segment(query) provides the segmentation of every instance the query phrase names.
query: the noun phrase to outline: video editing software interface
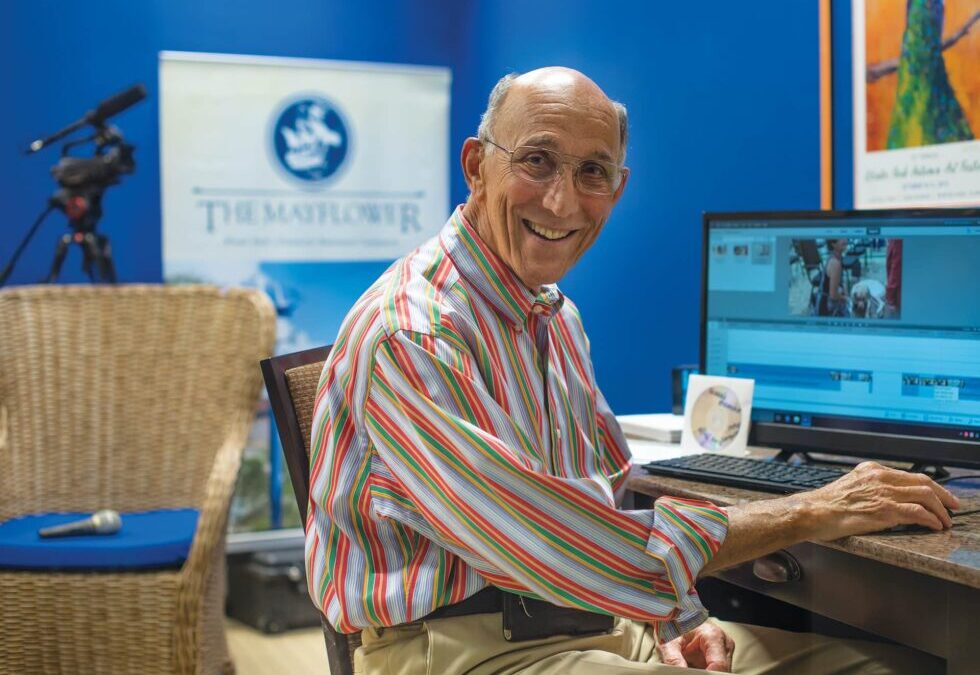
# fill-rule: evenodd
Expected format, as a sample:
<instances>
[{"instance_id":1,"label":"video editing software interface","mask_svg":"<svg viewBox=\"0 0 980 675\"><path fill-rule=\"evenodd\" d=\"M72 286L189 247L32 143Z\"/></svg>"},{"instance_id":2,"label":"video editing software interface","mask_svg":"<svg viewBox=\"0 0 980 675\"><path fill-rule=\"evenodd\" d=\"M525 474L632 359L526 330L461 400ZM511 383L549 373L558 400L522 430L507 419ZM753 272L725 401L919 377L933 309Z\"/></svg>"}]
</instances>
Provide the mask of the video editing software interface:
<instances>
[{"instance_id":1,"label":"video editing software interface","mask_svg":"<svg viewBox=\"0 0 980 675\"><path fill-rule=\"evenodd\" d=\"M980 443L980 215L964 217L932 214L886 215L839 214L817 219L774 214L756 218L714 216L708 221L707 284L704 363L707 374L755 379L752 421L816 428L862 431Z\"/></svg>"}]
</instances>

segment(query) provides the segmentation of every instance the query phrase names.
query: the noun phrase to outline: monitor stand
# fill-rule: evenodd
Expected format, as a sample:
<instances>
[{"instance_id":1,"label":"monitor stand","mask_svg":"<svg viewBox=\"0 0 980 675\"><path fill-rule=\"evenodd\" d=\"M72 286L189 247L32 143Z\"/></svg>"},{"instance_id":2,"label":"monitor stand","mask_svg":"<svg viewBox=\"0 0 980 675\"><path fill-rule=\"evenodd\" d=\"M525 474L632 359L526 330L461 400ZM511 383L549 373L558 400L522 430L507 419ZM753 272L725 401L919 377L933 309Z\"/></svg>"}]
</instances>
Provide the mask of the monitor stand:
<instances>
[{"instance_id":1,"label":"monitor stand","mask_svg":"<svg viewBox=\"0 0 980 675\"><path fill-rule=\"evenodd\" d=\"M853 462L837 461L826 459L822 457L819 459L814 458L808 451L798 450L781 449L772 459L771 461L791 463L793 456L799 456L800 460L799 464L826 464L843 466L852 468L856 465Z\"/></svg>"},{"instance_id":2,"label":"monitor stand","mask_svg":"<svg viewBox=\"0 0 980 675\"><path fill-rule=\"evenodd\" d=\"M907 471L922 473L934 480L939 480L947 478L951 475L945 468L937 464L931 464L923 462L915 462Z\"/></svg>"},{"instance_id":3,"label":"monitor stand","mask_svg":"<svg viewBox=\"0 0 980 675\"><path fill-rule=\"evenodd\" d=\"M781 449L772 459L772 461L790 463L791 460L795 455L799 455L802 461L801 463L813 463L815 460L805 451L797 451L785 449Z\"/></svg>"},{"instance_id":4,"label":"monitor stand","mask_svg":"<svg viewBox=\"0 0 980 675\"><path fill-rule=\"evenodd\" d=\"M812 457L808 451L782 449L773 457L772 461L789 463L794 456L799 456L802 464L809 464L813 463L837 465L852 468L856 465L852 462L827 460L823 458L818 460ZM906 471L914 473L921 473L935 480L940 480L950 476L950 472L940 465L923 462L915 462Z\"/></svg>"}]
</instances>

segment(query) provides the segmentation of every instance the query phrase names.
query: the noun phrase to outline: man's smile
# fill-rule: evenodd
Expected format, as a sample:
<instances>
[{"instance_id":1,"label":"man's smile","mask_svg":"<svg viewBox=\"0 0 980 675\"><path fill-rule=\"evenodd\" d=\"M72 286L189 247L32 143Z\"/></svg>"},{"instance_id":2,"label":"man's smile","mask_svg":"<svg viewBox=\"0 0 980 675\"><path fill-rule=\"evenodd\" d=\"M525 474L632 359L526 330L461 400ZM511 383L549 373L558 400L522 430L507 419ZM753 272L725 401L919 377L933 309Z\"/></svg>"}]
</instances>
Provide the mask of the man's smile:
<instances>
[{"instance_id":1,"label":"man's smile","mask_svg":"<svg viewBox=\"0 0 980 675\"><path fill-rule=\"evenodd\" d=\"M556 241L564 239L572 235L575 231L566 231L554 230L544 227L526 219L521 219L525 227L538 237L550 241Z\"/></svg>"}]
</instances>

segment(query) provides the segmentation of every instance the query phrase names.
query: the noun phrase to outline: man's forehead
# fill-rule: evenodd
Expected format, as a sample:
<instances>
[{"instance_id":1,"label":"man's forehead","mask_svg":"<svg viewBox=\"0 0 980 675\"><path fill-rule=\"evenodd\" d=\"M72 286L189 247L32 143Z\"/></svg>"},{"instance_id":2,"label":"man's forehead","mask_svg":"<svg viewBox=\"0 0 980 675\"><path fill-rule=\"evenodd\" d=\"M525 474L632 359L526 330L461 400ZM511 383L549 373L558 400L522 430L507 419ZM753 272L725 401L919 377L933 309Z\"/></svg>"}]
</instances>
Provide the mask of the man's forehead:
<instances>
[{"instance_id":1,"label":"man's forehead","mask_svg":"<svg viewBox=\"0 0 980 675\"><path fill-rule=\"evenodd\" d=\"M619 120L613 104L596 85L583 76L578 80L568 77L557 77L518 83L519 77L505 99L497 130L508 136L505 140L561 149L569 143L580 141L590 144L587 154L613 154L618 150L619 136Z\"/></svg>"},{"instance_id":2,"label":"man's forehead","mask_svg":"<svg viewBox=\"0 0 980 675\"><path fill-rule=\"evenodd\" d=\"M579 73L565 69L555 68L532 72L518 77L514 82L504 102L504 107L511 106L516 109L523 109L523 113L538 112L557 114L591 113L598 117L616 117L612 103L602 90L590 79ZM549 74L538 74L544 72Z\"/></svg>"}]
</instances>

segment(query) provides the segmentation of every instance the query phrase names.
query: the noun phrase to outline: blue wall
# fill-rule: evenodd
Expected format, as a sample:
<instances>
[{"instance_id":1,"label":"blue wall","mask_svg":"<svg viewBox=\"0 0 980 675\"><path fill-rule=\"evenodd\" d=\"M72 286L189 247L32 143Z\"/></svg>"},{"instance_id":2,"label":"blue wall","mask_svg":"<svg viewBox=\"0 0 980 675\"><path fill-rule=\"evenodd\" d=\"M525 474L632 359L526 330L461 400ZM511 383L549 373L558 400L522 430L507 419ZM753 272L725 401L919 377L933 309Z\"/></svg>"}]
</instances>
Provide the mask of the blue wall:
<instances>
[{"instance_id":1,"label":"blue wall","mask_svg":"<svg viewBox=\"0 0 980 675\"><path fill-rule=\"evenodd\" d=\"M17 103L0 106L0 181L8 204L0 226L0 265L54 188L46 170L57 160L53 149L27 159L17 154L19 146L74 119L102 98L135 81L146 82L151 99L115 119L137 150L138 172L107 193L102 231L111 236L122 281L161 280L156 58L159 50L205 51L447 65L453 68L452 168L464 137L474 132L489 90L502 73L557 63L580 68L630 108L630 185L601 238L562 285L583 311L601 386L617 412L668 409L670 365L698 360L700 215L703 210L819 207L817 3L756 0L748 10L743 3L623 2L608 4L576 0L520 1L277 0L182 0L70 2L11 0L0 7L0 25L8 28L0 43L2 90ZM31 283L44 275L65 221L56 214L37 236L12 278L13 283ZM63 281L82 280L76 251L64 265ZM454 204L466 199L465 183L455 174L451 191Z\"/></svg>"}]
</instances>

